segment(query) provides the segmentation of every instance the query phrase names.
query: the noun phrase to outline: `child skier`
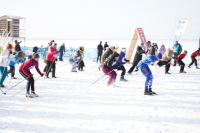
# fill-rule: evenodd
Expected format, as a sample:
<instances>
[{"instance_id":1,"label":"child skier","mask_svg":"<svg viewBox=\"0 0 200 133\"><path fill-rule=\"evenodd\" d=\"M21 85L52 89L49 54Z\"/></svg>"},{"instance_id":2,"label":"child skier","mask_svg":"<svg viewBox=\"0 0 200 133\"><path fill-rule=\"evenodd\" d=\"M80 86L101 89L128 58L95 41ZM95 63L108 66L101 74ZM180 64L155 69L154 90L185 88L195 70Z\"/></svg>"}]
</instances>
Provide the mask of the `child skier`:
<instances>
[{"instance_id":1,"label":"child skier","mask_svg":"<svg viewBox=\"0 0 200 133\"><path fill-rule=\"evenodd\" d=\"M116 78L117 74L114 70L114 64L113 66L114 62L116 62L118 60L119 56L120 55L116 52L114 52L113 55L109 56L111 57L106 58L105 62L103 63L102 70L105 74L110 76L110 78L109 78L107 86L110 87L108 86L114 85Z\"/></svg>"},{"instance_id":2,"label":"child skier","mask_svg":"<svg viewBox=\"0 0 200 133\"><path fill-rule=\"evenodd\" d=\"M126 48L122 48L121 53L120 51L119 57L116 63L116 69L118 70L122 70L120 81L122 81L126 82L128 80L124 79L124 78L126 71L125 67L122 65L125 64L127 62L128 62L130 61L126 59L125 56L126 52Z\"/></svg>"},{"instance_id":3,"label":"child skier","mask_svg":"<svg viewBox=\"0 0 200 133\"><path fill-rule=\"evenodd\" d=\"M26 97L31 97L29 98L38 97L38 96L35 92L34 84L34 80L33 76L30 71L30 69L34 68L34 66L37 71L41 76L42 78L44 74L40 72L39 67L38 69L39 63L38 64L39 59L39 55L36 53L35 52L32 56L32 58L24 63L24 64L21 65L19 69L19 73L29 82L27 82L26 91ZM31 94L29 93L30 87L31 85Z\"/></svg>"},{"instance_id":4,"label":"child skier","mask_svg":"<svg viewBox=\"0 0 200 133\"><path fill-rule=\"evenodd\" d=\"M180 71L180 73L186 73L184 70L185 65L183 61L181 60L184 59L187 54L187 53L186 49L183 54L180 55L176 61L178 64L179 62L179 66L181 66Z\"/></svg>"},{"instance_id":5,"label":"child skier","mask_svg":"<svg viewBox=\"0 0 200 133\"><path fill-rule=\"evenodd\" d=\"M4 87L3 83L7 75L7 67L10 62L10 60L15 61L15 59L14 59L12 54L11 53L12 45L10 44L8 44L7 47L4 48L1 54L0 59L0 76L1 74L0 81L0 87Z\"/></svg>"},{"instance_id":6,"label":"child skier","mask_svg":"<svg viewBox=\"0 0 200 133\"><path fill-rule=\"evenodd\" d=\"M10 70L8 70L8 74L11 73L11 79L17 79L14 77L15 73L15 64L19 63L20 61L23 65L24 61L23 57L24 59L23 55L24 55L22 51L19 51L19 53L18 51L16 55L14 55L14 60L15 58L16 62L12 61L10 61L9 67L10 65ZM21 58L18 58L19 57Z\"/></svg>"},{"instance_id":7,"label":"child skier","mask_svg":"<svg viewBox=\"0 0 200 133\"><path fill-rule=\"evenodd\" d=\"M79 63L81 59L81 55L79 51L77 51L74 55L69 58L69 61L72 66L71 72L78 72L76 71L77 63Z\"/></svg>"},{"instance_id":8,"label":"child skier","mask_svg":"<svg viewBox=\"0 0 200 133\"><path fill-rule=\"evenodd\" d=\"M191 57L192 61L189 65L188 68L191 68L191 66L194 62L197 70L198 69L199 69L197 65L197 63L196 56L197 58L200 54L200 47L198 50L193 53L192 53Z\"/></svg>"},{"instance_id":9,"label":"child skier","mask_svg":"<svg viewBox=\"0 0 200 133\"><path fill-rule=\"evenodd\" d=\"M158 60L159 59L155 56L147 56L149 57L144 57L138 64L138 66L136 66L136 70L134 71L138 71L138 67L140 70L146 78L145 85L144 95L151 95L156 94L156 93L152 91L152 87L153 77L152 73L148 66L149 64L153 64L154 62Z\"/></svg>"}]
</instances>

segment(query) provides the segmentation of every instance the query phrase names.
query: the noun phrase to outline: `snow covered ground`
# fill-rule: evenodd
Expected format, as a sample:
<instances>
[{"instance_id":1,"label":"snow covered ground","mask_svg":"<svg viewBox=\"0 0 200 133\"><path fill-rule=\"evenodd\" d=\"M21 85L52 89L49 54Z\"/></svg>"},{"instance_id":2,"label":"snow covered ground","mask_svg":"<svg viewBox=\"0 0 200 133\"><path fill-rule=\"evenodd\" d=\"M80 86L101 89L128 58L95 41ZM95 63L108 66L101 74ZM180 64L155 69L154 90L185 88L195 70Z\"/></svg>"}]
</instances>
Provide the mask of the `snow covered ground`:
<instances>
[{"instance_id":1,"label":"snow covered ground","mask_svg":"<svg viewBox=\"0 0 200 133\"><path fill-rule=\"evenodd\" d=\"M85 61L86 66L84 72L73 73L69 72L71 67L66 59L64 62L58 62L56 73L57 79L47 79L41 78L35 82L36 93L41 96L37 98L25 98L25 90L19 93L18 92L26 86L26 80L11 90L7 92L7 95L0 95L0 133L84 133L151 133L198 133L200 124L200 89L199 85L200 79L200 70L196 70L193 65L192 69L186 68L186 74L179 74L179 66L171 67L170 71L171 75L165 75L163 68L156 69L156 65L150 67L154 75L153 86L153 90L159 94L155 96L143 96L145 78L140 72L125 77L128 81L127 83L119 81L119 76L121 72L117 72L118 76L116 81L116 85L121 86L116 88L108 88L106 86L108 78L106 77L102 79L91 87L88 87L90 84L103 75L102 71L98 71L96 67L96 63L91 61ZM10 81L10 78L7 78L4 83L7 86L1 90L5 91L22 80L23 80L18 71L19 66L16 66L16 76L18 79ZM39 77L35 69L32 69L35 79ZM185 61L187 67L190 62L190 58L188 55ZM40 69L43 70L44 66L42 58L40 61ZM127 70L131 67L131 64L126 64L125 66Z\"/></svg>"}]
</instances>

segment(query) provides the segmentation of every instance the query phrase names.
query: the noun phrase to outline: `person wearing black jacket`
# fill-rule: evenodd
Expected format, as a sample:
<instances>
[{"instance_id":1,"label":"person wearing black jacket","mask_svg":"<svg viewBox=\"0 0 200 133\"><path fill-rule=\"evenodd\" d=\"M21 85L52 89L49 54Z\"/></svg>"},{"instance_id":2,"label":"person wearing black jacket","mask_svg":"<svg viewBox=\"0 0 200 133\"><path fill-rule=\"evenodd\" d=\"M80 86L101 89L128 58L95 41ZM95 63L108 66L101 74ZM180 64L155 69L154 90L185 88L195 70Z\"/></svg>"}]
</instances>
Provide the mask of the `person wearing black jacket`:
<instances>
[{"instance_id":1,"label":"person wearing black jacket","mask_svg":"<svg viewBox=\"0 0 200 133\"><path fill-rule=\"evenodd\" d=\"M144 54L148 52L149 51L145 52L142 48L143 44L141 43L137 48L137 49L133 62L132 66L129 70L128 72L130 75L133 71L135 67L136 67L140 60L142 60L142 54Z\"/></svg>"},{"instance_id":2,"label":"person wearing black jacket","mask_svg":"<svg viewBox=\"0 0 200 133\"><path fill-rule=\"evenodd\" d=\"M150 48L150 55L155 56L156 54L156 50L157 52L158 47L156 43L154 45L154 42Z\"/></svg>"},{"instance_id":3,"label":"person wearing black jacket","mask_svg":"<svg viewBox=\"0 0 200 133\"><path fill-rule=\"evenodd\" d=\"M107 47L108 47L110 46L106 43L108 42L105 42L104 47L104 52L105 52Z\"/></svg>"},{"instance_id":4,"label":"person wearing black jacket","mask_svg":"<svg viewBox=\"0 0 200 133\"><path fill-rule=\"evenodd\" d=\"M21 51L20 43L18 41L15 46L15 51L17 52Z\"/></svg>"},{"instance_id":5,"label":"person wearing black jacket","mask_svg":"<svg viewBox=\"0 0 200 133\"><path fill-rule=\"evenodd\" d=\"M99 59L100 57L100 62L101 64L101 59L103 51L102 41L100 41L100 43L97 47L98 56L97 57L97 64Z\"/></svg>"},{"instance_id":6,"label":"person wearing black jacket","mask_svg":"<svg viewBox=\"0 0 200 133\"><path fill-rule=\"evenodd\" d=\"M113 85L114 85L117 75L118 74L114 71L115 67L114 63L115 65L114 61L115 62L118 60L119 56L120 55L116 52L114 52L113 55L106 59L104 63L103 62L102 70L105 74L110 76L109 80L108 81L108 85L107 83L108 86Z\"/></svg>"}]
</instances>

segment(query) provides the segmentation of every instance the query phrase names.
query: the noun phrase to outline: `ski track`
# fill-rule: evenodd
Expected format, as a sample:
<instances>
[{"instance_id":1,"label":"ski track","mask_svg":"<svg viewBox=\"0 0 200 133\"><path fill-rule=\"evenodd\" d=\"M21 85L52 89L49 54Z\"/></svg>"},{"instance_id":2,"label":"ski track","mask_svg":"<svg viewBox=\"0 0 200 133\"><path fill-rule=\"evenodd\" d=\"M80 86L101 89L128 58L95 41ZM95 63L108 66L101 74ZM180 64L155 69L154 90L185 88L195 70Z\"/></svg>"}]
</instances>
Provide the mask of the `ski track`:
<instances>
[{"instance_id":1,"label":"ski track","mask_svg":"<svg viewBox=\"0 0 200 133\"><path fill-rule=\"evenodd\" d=\"M198 133L200 124L200 97L199 78L200 70L192 69L185 68L186 74L179 74L179 66L175 67L171 66L170 71L171 75L164 75L164 68L158 68L157 65L150 66L154 77L153 84L153 90L158 93L158 95L152 96L143 96L145 78L140 71L132 75L128 75L125 77L129 82L120 82L119 80L121 72L119 70L116 82L120 87L114 88L107 88L108 77L106 76L90 87L87 87L90 85L104 74L97 69L95 62L89 61L85 61L86 67L84 72L72 73L70 72L71 66L66 60L62 62L57 63L56 73L57 79L47 79L41 78L35 82L36 93L41 97L35 98L25 98L25 89L19 93L18 92L25 87L26 81L23 82L3 95L0 96L0 133L50 133L83 133L136 133L134 132L145 133L149 132L156 133ZM1 90L5 91L24 79L19 74L18 69L15 76L19 78L11 81L9 86L10 78L7 78L4 83L7 86ZM42 58L40 61L40 70L43 70L44 66ZM39 77L35 69L33 69L34 77L35 79ZM131 63L125 65L127 71L131 67ZM186 68L190 61L190 57L186 62Z\"/></svg>"}]
</instances>

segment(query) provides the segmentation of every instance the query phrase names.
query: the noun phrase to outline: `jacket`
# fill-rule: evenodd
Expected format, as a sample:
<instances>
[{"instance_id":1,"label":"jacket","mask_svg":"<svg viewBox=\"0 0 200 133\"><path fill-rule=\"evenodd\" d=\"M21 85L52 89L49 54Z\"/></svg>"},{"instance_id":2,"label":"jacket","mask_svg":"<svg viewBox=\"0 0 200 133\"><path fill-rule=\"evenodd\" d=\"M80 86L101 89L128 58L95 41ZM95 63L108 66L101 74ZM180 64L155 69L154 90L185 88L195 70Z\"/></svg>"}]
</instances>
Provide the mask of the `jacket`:
<instances>
[{"instance_id":1,"label":"jacket","mask_svg":"<svg viewBox=\"0 0 200 133\"><path fill-rule=\"evenodd\" d=\"M103 67L105 67L109 68L114 69L114 67L113 63L116 61L114 55L110 56L108 59L107 57L104 63L103 62Z\"/></svg>"},{"instance_id":2,"label":"jacket","mask_svg":"<svg viewBox=\"0 0 200 133\"><path fill-rule=\"evenodd\" d=\"M182 59L184 59L186 55L184 54L186 53L184 53L180 55L176 61L177 62L182 61Z\"/></svg>"},{"instance_id":3,"label":"jacket","mask_svg":"<svg viewBox=\"0 0 200 133\"><path fill-rule=\"evenodd\" d=\"M57 50L54 51L54 48L51 46L50 45L48 52L47 53L46 60L49 61L53 62L56 58L57 52Z\"/></svg>"},{"instance_id":4,"label":"jacket","mask_svg":"<svg viewBox=\"0 0 200 133\"><path fill-rule=\"evenodd\" d=\"M102 65L106 59L107 58L114 53L113 52L110 48L103 54L102 61Z\"/></svg>"},{"instance_id":5,"label":"jacket","mask_svg":"<svg viewBox=\"0 0 200 133\"><path fill-rule=\"evenodd\" d=\"M199 50L195 51L195 52L191 54L191 56L196 57L199 55L200 55L200 51Z\"/></svg>"},{"instance_id":6,"label":"jacket","mask_svg":"<svg viewBox=\"0 0 200 133\"><path fill-rule=\"evenodd\" d=\"M181 54L182 50L182 46L179 44L175 45L173 47L173 52L178 54L179 56Z\"/></svg>"},{"instance_id":7,"label":"jacket","mask_svg":"<svg viewBox=\"0 0 200 133\"><path fill-rule=\"evenodd\" d=\"M69 61L77 62L80 61L76 58L78 58L77 54L72 55L70 58L69 56Z\"/></svg>"},{"instance_id":8,"label":"jacket","mask_svg":"<svg viewBox=\"0 0 200 133\"><path fill-rule=\"evenodd\" d=\"M19 44L16 44L15 46L15 50L16 52L21 51L21 48Z\"/></svg>"},{"instance_id":9,"label":"jacket","mask_svg":"<svg viewBox=\"0 0 200 133\"><path fill-rule=\"evenodd\" d=\"M116 63L117 67L118 65L122 65L123 63L128 61L125 57L125 53L123 52L122 51L119 55L119 57Z\"/></svg>"},{"instance_id":10,"label":"jacket","mask_svg":"<svg viewBox=\"0 0 200 133\"><path fill-rule=\"evenodd\" d=\"M103 49L103 47L100 43L97 47L97 49L98 53L102 53Z\"/></svg>"},{"instance_id":11,"label":"jacket","mask_svg":"<svg viewBox=\"0 0 200 133\"><path fill-rule=\"evenodd\" d=\"M150 49L150 55L155 55L155 54L157 50L157 46L155 45L153 46L151 46Z\"/></svg>"},{"instance_id":12,"label":"jacket","mask_svg":"<svg viewBox=\"0 0 200 133\"><path fill-rule=\"evenodd\" d=\"M15 59L14 59L12 54L10 54L10 50L9 52L6 47L5 47L2 52L0 58L0 66L3 67L7 67L9 65L10 61L10 60L15 61ZM9 57L8 59L8 55L10 55Z\"/></svg>"},{"instance_id":13,"label":"jacket","mask_svg":"<svg viewBox=\"0 0 200 133\"><path fill-rule=\"evenodd\" d=\"M29 75L29 73L30 69L34 68L35 66L35 68L40 75L42 75L42 74L39 69L38 66L39 63L32 58L30 59L21 65L19 69L21 71L27 76Z\"/></svg>"},{"instance_id":14,"label":"jacket","mask_svg":"<svg viewBox=\"0 0 200 133\"><path fill-rule=\"evenodd\" d=\"M66 52L65 51L65 46L62 45L60 48L60 53Z\"/></svg>"},{"instance_id":15,"label":"jacket","mask_svg":"<svg viewBox=\"0 0 200 133\"><path fill-rule=\"evenodd\" d=\"M21 59L18 59L17 55L14 55L14 59L17 60L15 63L14 61L10 61L9 66L14 66L16 64L19 63L19 61L22 61L22 63L24 63L24 60L22 58ZM18 60L17 60L18 59Z\"/></svg>"},{"instance_id":16,"label":"jacket","mask_svg":"<svg viewBox=\"0 0 200 133\"><path fill-rule=\"evenodd\" d=\"M104 51L106 51L106 48L109 47L108 44L104 44Z\"/></svg>"},{"instance_id":17,"label":"jacket","mask_svg":"<svg viewBox=\"0 0 200 133\"><path fill-rule=\"evenodd\" d=\"M138 46L137 49L136 53L134 57L133 64L133 66L137 66L137 64L138 64L141 59L142 61L142 54L145 54L145 51L141 48L143 47Z\"/></svg>"},{"instance_id":18,"label":"jacket","mask_svg":"<svg viewBox=\"0 0 200 133\"><path fill-rule=\"evenodd\" d=\"M169 47L167 50L167 52L165 52L165 53L162 57L161 61L166 61L167 62L172 59L173 55L173 51L172 50L171 51Z\"/></svg>"}]
</instances>

